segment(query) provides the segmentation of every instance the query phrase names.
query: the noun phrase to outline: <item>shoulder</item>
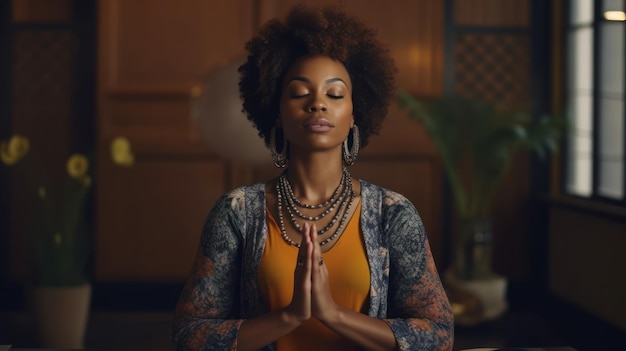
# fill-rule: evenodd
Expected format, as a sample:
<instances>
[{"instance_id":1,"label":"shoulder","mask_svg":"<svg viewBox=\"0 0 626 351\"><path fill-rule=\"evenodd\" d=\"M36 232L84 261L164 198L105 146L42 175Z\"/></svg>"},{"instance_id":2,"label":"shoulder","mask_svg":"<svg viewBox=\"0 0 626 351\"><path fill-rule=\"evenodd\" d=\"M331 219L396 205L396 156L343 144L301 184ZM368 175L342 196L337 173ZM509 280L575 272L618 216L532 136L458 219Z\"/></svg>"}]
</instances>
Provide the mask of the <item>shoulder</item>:
<instances>
[{"instance_id":1,"label":"shoulder","mask_svg":"<svg viewBox=\"0 0 626 351\"><path fill-rule=\"evenodd\" d=\"M422 226L421 218L416 208L410 200L403 195L395 191L366 182L361 180L362 188L362 198L364 210L363 212L366 216L370 217L375 221L380 221L384 229L391 225L405 225L411 222Z\"/></svg>"},{"instance_id":2,"label":"shoulder","mask_svg":"<svg viewBox=\"0 0 626 351\"><path fill-rule=\"evenodd\" d=\"M213 241L217 237L226 237L230 235L229 233L238 233L241 238L246 231L247 222L258 217L263 210L263 204L264 188L262 184L254 184L236 188L224 193L214 204L206 219L203 229L203 234L206 238L211 237Z\"/></svg>"},{"instance_id":3,"label":"shoulder","mask_svg":"<svg viewBox=\"0 0 626 351\"><path fill-rule=\"evenodd\" d=\"M264 183L257 183L250 185L242 186L231 190L222 195L215 203L214 209L239 213L243 213L246 207L246 203L254 204L255 203L263 203L265 194L264 189Z\"/></svg>"},{"instance_id":4,"label":"shoulder","mask_svg":"<svg viewBox=\"0 0 626 351\"><path fill-rule=\"evenodd\" d=\"M375 185L363 180L360 180L361 184L361 194L364 199L371 200L375 200L379 202L382 209L395 206L405 206L414 207L410 200L409 200L403 195L399 193L389 189L376 185Z\"/></svg>"}]
</instances>

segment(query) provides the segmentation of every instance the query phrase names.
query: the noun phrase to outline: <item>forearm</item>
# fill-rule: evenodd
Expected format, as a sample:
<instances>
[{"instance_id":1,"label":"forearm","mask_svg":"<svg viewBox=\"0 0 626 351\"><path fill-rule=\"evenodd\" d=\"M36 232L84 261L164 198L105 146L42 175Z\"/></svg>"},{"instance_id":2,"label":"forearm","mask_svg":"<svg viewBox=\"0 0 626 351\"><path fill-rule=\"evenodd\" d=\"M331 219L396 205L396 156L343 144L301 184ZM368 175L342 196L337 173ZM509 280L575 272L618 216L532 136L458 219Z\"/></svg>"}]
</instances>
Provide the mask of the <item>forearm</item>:
<instances>
[{"instance_id":1,"label":"forearm","mask_svg":"<svg viewBox=\"0 0 626 351\"><path fill-rule=\"evenodd\" d=\"M397 350L398 348L395 337L391 329L387 323L381 319L373 318L361 313L338 306L329 316L322 321L328 328L359 345L366 350Z\"/></svg>"},{"instance_id":2,"label":"forearm","mask_svg":"<svg viewBox=\"0 0 626 351\"><path fill-rule=\"evenodd\" d=\"M298 320L294 315L289 313L283 308L260 316L249 319L243 322L239 330L237 338L237 351L257 350L271 343L292 331L302 324L302 321Z\"/></svg>"}]
</instances>

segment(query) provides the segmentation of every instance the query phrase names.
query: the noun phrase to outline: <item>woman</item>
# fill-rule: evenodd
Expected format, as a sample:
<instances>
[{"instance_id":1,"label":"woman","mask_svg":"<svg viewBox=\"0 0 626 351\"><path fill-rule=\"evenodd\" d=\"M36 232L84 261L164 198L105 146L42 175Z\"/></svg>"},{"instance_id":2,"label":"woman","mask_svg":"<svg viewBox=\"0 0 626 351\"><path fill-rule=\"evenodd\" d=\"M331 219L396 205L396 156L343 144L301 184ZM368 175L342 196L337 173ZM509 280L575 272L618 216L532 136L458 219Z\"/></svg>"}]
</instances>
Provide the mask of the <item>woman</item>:
<instances>
[{"instance_id":1,"label":"woman","mask_svg":"<svg viewBox=\"0 0 626 351\"><path fill-rule=\"evenodd\" d=\"M293 8L285 22L269 21L246 46L249 56L241 68L240 90L246 113L270 148L276 165L285 169L279 178L230 191L216 203L204 226L195 264L177 305L174 327L174 341L181 350L407 350L450 350L452 346L453 321L450 306L438 276L420 217L411 203L401 195L351 177L348 168L355 160L360 146L365 146L370 135L378 132L394 91L394 66L387 50L379 44L373 31L335 8L313 9L301 6Z\"/></svg>"}]
</instances>

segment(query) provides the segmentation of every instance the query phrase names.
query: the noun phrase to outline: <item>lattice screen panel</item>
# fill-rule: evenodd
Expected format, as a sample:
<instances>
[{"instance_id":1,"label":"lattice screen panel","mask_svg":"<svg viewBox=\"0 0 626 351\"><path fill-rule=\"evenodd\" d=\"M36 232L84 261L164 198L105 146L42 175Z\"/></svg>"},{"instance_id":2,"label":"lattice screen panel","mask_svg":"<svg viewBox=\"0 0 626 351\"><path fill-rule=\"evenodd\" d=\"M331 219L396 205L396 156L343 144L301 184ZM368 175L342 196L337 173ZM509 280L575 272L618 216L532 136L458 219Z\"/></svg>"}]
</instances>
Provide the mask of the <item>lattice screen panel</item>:
<instances>
[{"instance_id":1,"label":"lattice screen panel","mask_svg":"<svg viewBox=\"0 0 626 351\"><path fill-rule=\"evenodd\" d=\"M63 177L65 160L70 139L68 126L72 115L76 42L70 30L52 29L21 29L16 32L13 39L12 80L12 118L13 132L24 134L31 140L31 145L53 178Z\"/></svg>"},{"instance_id":2,"label":"lattice screen panel","mask_svg":"<svg viewBox=\"0 0 626 351\"><path fill-rule=\"evenodd\" d=\"M530 73L530 42L527 35L484 33L462 33L457 35L454 53L455 63L455 93L467 97L481 99L507 108L527 108L529 99Z\"/></svg>"}]
</instances>

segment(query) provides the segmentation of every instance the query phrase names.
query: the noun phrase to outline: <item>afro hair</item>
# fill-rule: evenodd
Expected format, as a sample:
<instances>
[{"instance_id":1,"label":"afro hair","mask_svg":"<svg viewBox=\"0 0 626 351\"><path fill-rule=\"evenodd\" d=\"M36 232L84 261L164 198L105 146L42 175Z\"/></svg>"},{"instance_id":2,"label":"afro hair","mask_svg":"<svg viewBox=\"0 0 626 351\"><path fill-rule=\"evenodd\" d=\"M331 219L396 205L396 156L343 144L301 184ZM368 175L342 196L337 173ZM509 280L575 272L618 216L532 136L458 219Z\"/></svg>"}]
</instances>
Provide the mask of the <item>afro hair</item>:
<instances>
[{"instance_id":1,"label":"afro hair","mask_svg":"<svg viewBox=\"0 0 626 351\"><path fill-rule=\"evenodd\" d=\"M382 122L386 116L391 99L395 92L395 77L396 69L388 49L377 40L377 33L355 18L348 15L337 6L316 8L306 6L301 4L292 8L284 22L274 19L262 26L258 34L246 43L247 59L239 68L240 78L239 85L240 95L243 101L243 111L257 129L260 135L268 145L271 129L275 126L279 113L279 105L283 78L287 71L298 58L308 55L321 55L330 57L343 63L349 73L353 87L352 97L353 101L355 123L359 126L361 147L366 146L370 135L379 133Z\"/></svg>"}]
</instances>

